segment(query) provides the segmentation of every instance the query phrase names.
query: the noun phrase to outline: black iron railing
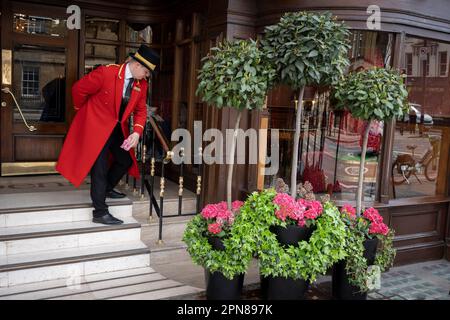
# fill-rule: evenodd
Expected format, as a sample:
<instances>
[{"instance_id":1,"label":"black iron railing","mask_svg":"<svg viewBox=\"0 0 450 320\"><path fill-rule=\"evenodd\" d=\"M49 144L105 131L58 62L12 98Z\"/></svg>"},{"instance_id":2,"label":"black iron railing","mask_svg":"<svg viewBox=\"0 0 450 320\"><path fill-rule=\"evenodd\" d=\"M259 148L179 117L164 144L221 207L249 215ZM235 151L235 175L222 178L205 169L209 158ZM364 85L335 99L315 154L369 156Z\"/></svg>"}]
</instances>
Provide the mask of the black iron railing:
<instances>
[{"instance_id":1,"label":"black iron railing","mask_svg":"<svg viewBox=\"0 0 450 320\"><path fill-rule=\"evenodd\" d=\"M159 227L158 244L162 244L163 222L165 218L185 216L191 216L200 212L202 184L202 166L200 163L196 180L196 212L182 213L183 203L183 199L185 188L185 156L182 147L180 154L181 162L177 165L172 161L173 153L170 149L168 140L163 133L160 127L152 116L149 116L142 138L136 149L136 158L141 164L141 174L140 193L141 199L145 199L145 188L149 196L149 220L151 221L153 217L153 209L159 219ZM178 184L178 210L177 214L164 215L164 205L166 186L166 169L170 162L172 164L171 169L179 167ZM159 204L154 194L156 173L158 164L160 164L160 181ZM158 141L162 150L162 157L157 157L156 152L156 141ZM137 179L132 176L133 192L137 194ZM147 160L147 144L149 141L151 145L150 158ZM130 178L128 174L125 179L127 186L129 186ZM198 155L202 158L202 148L198 148Z\"/></svg>"}]
</instances>

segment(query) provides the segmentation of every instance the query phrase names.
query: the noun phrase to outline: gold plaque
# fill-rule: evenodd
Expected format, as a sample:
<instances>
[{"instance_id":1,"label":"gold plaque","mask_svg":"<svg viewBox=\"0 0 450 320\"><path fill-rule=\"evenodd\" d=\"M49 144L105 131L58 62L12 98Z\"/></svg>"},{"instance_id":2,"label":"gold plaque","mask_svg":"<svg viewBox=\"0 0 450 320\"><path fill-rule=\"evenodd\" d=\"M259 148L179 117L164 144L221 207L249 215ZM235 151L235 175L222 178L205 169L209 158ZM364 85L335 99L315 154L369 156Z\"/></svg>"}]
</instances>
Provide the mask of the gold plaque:
<instances>
[{"instance_id":1,"label":"gold plaque","mask_svg":"<svg viewBox=\"0 0 450 320\"><path fill-rule=\"evenodd\" d=\"M12 81L12 51L10 50L2 49L2 86L11 85Z\"/></svg>"}]
</instances>

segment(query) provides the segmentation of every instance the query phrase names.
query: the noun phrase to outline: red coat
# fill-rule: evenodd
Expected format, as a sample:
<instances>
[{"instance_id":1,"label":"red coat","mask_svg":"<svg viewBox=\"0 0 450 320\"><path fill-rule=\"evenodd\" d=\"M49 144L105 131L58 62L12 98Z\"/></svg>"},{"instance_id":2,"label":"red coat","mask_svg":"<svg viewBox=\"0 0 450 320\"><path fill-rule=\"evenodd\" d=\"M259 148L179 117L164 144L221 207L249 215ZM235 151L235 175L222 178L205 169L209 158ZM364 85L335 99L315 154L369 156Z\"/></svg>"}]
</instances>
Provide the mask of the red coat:
<instances>
[{"instance_id":1,"label":"red coat","mask_svg":"<svg viewBox=\"0 0 450 320\"><path fill-rule=\"evenodd\" d=\"M122 96L124 82L125 64L119 65L100 66L75 83L72 89L73 102L77 111L67 135L59 157L56 169L75 186L79 186L87 175L117 123ZM128 123L130 115L134 113L134 131L142 135L147 116L146 103L147 89L148 85L146 81L134 81L131 97L123 115L121 123L123 134L126 139L129 135ZM130 175L139 178L139 172L134 149L129 150L133 163L129 170Z\"/></svg>"}]
</instances>

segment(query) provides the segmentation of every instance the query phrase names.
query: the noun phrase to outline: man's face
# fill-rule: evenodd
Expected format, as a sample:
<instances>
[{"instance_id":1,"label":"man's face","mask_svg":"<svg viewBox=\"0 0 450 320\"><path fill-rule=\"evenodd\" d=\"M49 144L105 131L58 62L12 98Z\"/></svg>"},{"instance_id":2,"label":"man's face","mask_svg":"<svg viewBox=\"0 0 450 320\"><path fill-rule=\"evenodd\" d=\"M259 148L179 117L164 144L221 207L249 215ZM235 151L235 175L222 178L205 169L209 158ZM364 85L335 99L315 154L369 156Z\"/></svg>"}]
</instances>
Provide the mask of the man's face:
<instances>
[{"instance_id":1,"label":"man's face","mask_svg":"<svg viewBox=\"0 0 450 320\"><path fill-rule=\"evenodd\" d=\"M133 62L130 66L130 70L132 74L134 79L139 80L141 80L150 76L150 70L148 69L138 62Z\"/></svg>"}]
</instances>

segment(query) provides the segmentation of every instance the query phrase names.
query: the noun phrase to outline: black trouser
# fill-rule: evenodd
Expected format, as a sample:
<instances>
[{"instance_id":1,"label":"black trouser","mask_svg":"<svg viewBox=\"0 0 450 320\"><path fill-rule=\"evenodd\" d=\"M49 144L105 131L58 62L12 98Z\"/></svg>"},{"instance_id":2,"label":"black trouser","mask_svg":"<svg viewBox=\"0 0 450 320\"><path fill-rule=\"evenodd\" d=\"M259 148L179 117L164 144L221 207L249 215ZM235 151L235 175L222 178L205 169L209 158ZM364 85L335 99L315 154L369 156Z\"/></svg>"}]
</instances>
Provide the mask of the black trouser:
<instances>
[{"instance_id":1,"label":"black trouser","mask_svg":"<svg viewBox=\"0 0 450 320\"><path fill-rule=\"evenodd\" d=\"M111 134L91 169L91 189L90 193L94 208L93 214L95 218L102 216L108 212L108 207L105 202L106 198L106 193L113 189L128 170L132 164L132 160L128 150L126 151L120 147L124 141L124 137L119 123L118 123ZM114 161L109 168L108 157L110 151L114 157Z\"/></svg>"}]
</instances>

